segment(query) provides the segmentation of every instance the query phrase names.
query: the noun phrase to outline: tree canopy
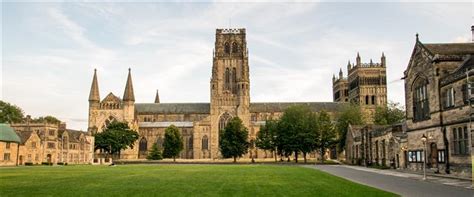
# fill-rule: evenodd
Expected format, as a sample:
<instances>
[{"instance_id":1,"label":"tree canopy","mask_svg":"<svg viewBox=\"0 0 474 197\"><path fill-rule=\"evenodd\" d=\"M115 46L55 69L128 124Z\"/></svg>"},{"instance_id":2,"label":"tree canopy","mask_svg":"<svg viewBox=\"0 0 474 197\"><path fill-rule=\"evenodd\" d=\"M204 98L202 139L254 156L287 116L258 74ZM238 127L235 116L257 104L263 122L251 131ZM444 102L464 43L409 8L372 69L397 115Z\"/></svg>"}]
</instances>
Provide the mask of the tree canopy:
<instances>
[{"instance_id":1,"label":"tree canopy","mask_svg":"<svg viewBox=\"0 0 474 197\"><path fill-rule=\"evenodd\" d=\"M31 122L36 123L42 123L57 124L61 123L61 121L55 117L53 116L46 116L44 117L40 117L32 119Z\"/></svg>"},{"instance_id":2,"label":"tree canopy","mask_svg":"<svg viewBox=\"0 0 474 197\"><path fill-rule=\"evenodd\" d=\"M101 150L108 153L113 154L117 154L120 158L120 151L129 148L133 148L134 143L135 143L139 136L136 131L130 129L127 123L122 122L114 121L107 126L102 132L95 134L95 150Z\"/></svg>"},{"instance_id":3,"label":"tree canopy","mask_svg":"<svg viewBox=\"0 0 474 197\"><path fill-rule=\"evenodd\" d=\"M0 100L0 123L17 123L22 122L22 121L24 117L24 113L22 109L17 106Z\"/></svg>"},{"instance_id":4,"label":"tree canopy","mask_svg":"<svg viewBox=\"0 0 474 197\"><path fill-rule=\"evenodd\" d=\"M342 111L338 114L336 121L336 126L338 137L339 144L338 142L339 151L343 151L345 144L347 131L349 124L352 125L360 125L365 124L365 119L364 121L363 115L359 106L355 104L349 104L344 107Z\"/></svg>"},{"instance_id":5,"label":"tree canopy","mask_svg":"<svg viewBox=\"0 0 474 197\"><path fill-rule=\"evenodd\" d=\"M241 157L243 155L248 152L249 145L248 138L248 131L243 124L241 119L237 117L233 117L227 124L224 129L220 132L219 139L219 146L221 154L225 158L233 158L235 163L237 157Z\"/></svg>"},{"instance_id":6,"label":"tree canopy","mask_svg":"<svg viewBox=\"0 0 474 197\"><path fill-rule=\"evenodd\" d=\"M387 106L378 106L376 109L374 116L374 124L381 125L390 125L402 122L404 120L405 116L405 111L403 106L402 106L398 103L393 102L389 102Z\"/></svg>"},{"instance_id":7,"label":"tree canopy","mask_svg":"<svg viewBox=\"0 0 474 197\"><path fill-rule=\"evenodd\" d=\"M161 150L159 150L157 143L154 143L151 150L150 151L147 157L148 160L162 160L163 156L162 158Z\"/></svg>"},{"instance_id":8,"label":"tree canopy","mask_svg":"<svg viewBox=\"0 0 474 197\"><path fill-rule=\"evenodd\" d=\"M173 158L173 161L176 161L176 158L183 149L184 147L183 140L179 132L179 129L174 125L170 125L169 127L165 129L165 136L163 144L164 149L163 152L163 157L166 158Z\"/></svg>"},{"instance_id":9,"label":"tree canopy","mask_svg":"<svg viewBox=\"0 0 474 197\"><path fill-rule=\"evenodd\" d=\"M275 161L276 159L277 141L276 141L278 129L278 121L272 120L266 120L265 125L261 125L260 128L259 132L257 133L257 137L255 141L255 144L259 149L272 151L275 152Z\"/></svg>"},{"instance_id":10,"label":"tree canopy","mask_svg":"<svg viewBox=\"0 0 474 197\"><path fill-rule=\"evenodd\" d=\"M278 136L277 134L278 147L286 156L291 155L293 152L295 156L295 161L298 162L298 153L302 152L306 161L306 154L314 150L317 136L316 127L316 122L315 115L307 106L299 105L295 105L297 106L292 106L286 109L283 114L279 121L278 128Z\"/></svg>"},{"instance_id":11,"label":"tree canopy","mask_svg":"<svg viewBox=\"0 0 474 197\"><path fill-rule=\"evenodd\" d=\"M317 118L317 122L318 122L317 126L318 136L316 146L319 150L321 158L321 162L324 162L324 154L327 148L330 148L334 146L337 142L335 127L334 123L331 120L329 114L325 111L320 111Z\"/></svg>"}]
</instances>

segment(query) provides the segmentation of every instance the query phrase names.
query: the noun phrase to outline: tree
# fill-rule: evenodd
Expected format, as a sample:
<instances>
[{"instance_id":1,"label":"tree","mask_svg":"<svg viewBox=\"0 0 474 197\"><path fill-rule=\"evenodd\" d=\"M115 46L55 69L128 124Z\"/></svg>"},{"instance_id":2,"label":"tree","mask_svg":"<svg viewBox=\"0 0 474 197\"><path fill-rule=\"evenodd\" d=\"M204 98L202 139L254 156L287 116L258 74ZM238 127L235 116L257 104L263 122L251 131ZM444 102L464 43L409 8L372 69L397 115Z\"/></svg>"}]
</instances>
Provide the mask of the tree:
<instances>
[{"instance_id":1,"label":"tree","mask_svg":"<svg viewBox=\"0 0 474 197\"><path fill-rule=\"evenodd\" d=\"M0 123L18 123L22 121L24 117L24 113L22 109L16 106L6 102L0 100Z\"/></svg>"},{"instance_id":2,"label":"tree","mask_svg":"<svg viewBox=\"0 0 474 197\"><path fill-rule=\"evenodd\" d=\"M139 135L136 131L130 129L127 123L115 121L111 123L100 133L95 134L95 150L101 150L105 152L109 153L113 155L117 155L119 159L121 151L128 148L132 148L137 139Z\"/></svg>"},{"instance_id":3,"label":"tree","mask_svg":"<svg viewBox=\"0 0 474 197\"><path fill-rule=\"evenodd\" d=\"M36 123L42 123L57 124L61 123L61 121L55 117L53 116L48 116L50 115L43 117L39 117L31 120L31 122Z\"/></svg>"},{"instance_id":4,"label":"tree","mask_svg":"<svg viewBox=\"0 0 474 197\"><path fill-rule=\"evenodd\" d=\"M324 160L324 154L326 149L329 148L333 147L337 142L334 124L331 121L329 114L326 111L322 110L324 111L320 111L317 118L318 120L317 132L319 133L316 146L318 149L320 153L321 157L321 161L323 164Z\"/></svg>"},{"instance_id":5,"label":"tree","mask_svg":"<svg viewBox=\"0 0 474 197\"><path fill-rule=\"evenodd\" d=\"M383 106L383 107L379 106L377 107L373 118L374 118L374 124L381 125L389 125L396 124L402 122L405 117L405 111L403 107L398 103L393 102L389 102L387 106Z\"/></svg>"},{"instance_id":6,"label":"tree","mask_svg":"<svg viewBox=\"0 0 474 197\"><path fill-rule=\"evenodd\" d=\"M224 129L220 132L219 139L219 145L221 154L225 158L233 158L235 163L237 157L241 157L243 155L248 152L249 145L248 138L248 131L242 123L241 119L237 117L233 117L228 123Z\"/></svg>"},{"instance_id":7,"label":"tree","mask_svg":"<svg viewBox=\"0 0 474 197\"><path fill-rule=\"evenodd\" d=\"M163 157L162 156L161 152L158 147L157 143L154 143L150 152L148 156L147 157L148 160L162 160Z\"/></svg>"},{"instance_id":8,"label":"tree","mask_svg":"<svg viewBox=\"0 0 474 197\"><path fill-rule=\"evenodd\" d=\"M179 129L174 125L170 125L165 131L165 136L163 144L164 149L163 152L163 157L168 158L173 158L174 163L176 160L176 158L183 149L184 148L183 141L183 140L179 132Z\"/></svg>"},{"instance_id":9,"label":"tree","mask_svg":"<svg viewBox=\"0 0 474 197\"><path fill-rule=\"evenodd\" d=\"M344 107L337 117L336 126L338 137L338 145L339 151L343 151L345 144L347 131L349 124L352 125L361 125L365 124L365 122L363 118L363 115L359 106L355 104L351 104L344 106Z\"/></svg>"},{"instance_id":10,"label":"tree","mask_svg":"<svg viewBox=\"0 0 474 197\"><path fill-rule=\"evenodd\" d=\"M259 132L257 133L257 137L255 143L258 148L264 150L268 150L274 152L275 156L275 161L277 161L277 140L276 142L278 126L278 121L272 120L266 120L265 125L261 125L260 128Z\"/></svg>"},{"instance_id":11,"label":"tree","mask_svg":"<svg viewBox=\"0 0 474 197\"><path fill-rule=\"evenodd\" d=\"M314 147L316 138L314 113L306 106L302 105L297 105L289 107L285 110L279 122L278 127L278 133L277 137L278 145L280 149L286 155L291 155L293 152L295 157L295 162L298 162L298 153L302 152L304 157L306 158L306 154L314 150Z\"/></svg>"}]
</instances>

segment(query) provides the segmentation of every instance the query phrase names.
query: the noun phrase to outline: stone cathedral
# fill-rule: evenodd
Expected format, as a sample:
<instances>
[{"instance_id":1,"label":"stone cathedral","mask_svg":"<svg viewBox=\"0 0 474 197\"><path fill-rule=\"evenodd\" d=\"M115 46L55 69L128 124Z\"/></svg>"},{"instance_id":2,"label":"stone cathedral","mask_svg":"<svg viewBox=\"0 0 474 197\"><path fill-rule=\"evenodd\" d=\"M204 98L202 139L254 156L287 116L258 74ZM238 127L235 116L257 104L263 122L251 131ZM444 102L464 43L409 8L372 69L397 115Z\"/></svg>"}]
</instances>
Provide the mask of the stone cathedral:
<instances>
[{"instance_id":1,"label":"stone cathedral","mask_svg":"<svg viewBox=\"0 0 474 197\"><path fill-rule=\"evenodd\" d=\"M246 39L246 29L241 29L217 29L216 34L210 85L210 103L161 103L157 91L155 101L151 103L135 103L131 71L129 70L123 97L121 98L111 92L101 100L99 93L99 83L96 70L94 73L89 98L89 117L88 128L91 133L101 132L113 120L126 122L141 135L133 148L122 151L121 159L145 159L154 142L161 148L164 140L164 130L171 125L179 127L184 143L184 150L180 153L180 158L187 159L221 159L218 142L220 131L232 117L239 117L247 128L249 132L249 140L255 139L260 126L268 119L278 119L286 108L293 105L305 105L316 112L323 110L327 111L331 115L337 112L343 104L339 102L273 102L251 103L250 98L249 56ZM245 157L252 155L256 158L273 158L273 153L261 150L254 150Z\"/></svg>"}]
</instances>

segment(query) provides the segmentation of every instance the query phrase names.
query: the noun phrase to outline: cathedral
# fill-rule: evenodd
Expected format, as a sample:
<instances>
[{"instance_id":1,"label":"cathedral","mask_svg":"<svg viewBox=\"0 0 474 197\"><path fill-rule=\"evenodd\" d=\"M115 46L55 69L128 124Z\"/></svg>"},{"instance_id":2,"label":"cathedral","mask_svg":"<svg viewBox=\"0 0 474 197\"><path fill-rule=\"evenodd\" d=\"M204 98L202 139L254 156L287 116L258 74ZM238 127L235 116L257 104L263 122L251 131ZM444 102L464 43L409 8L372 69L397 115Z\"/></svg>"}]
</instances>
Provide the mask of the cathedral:
<instances>
[{"instance_id":1,"label":"cathedral","mask_svg":"<svg viewBox=\"0 0 474 197\"><path fill-rule=\"evenodd\" d=\"M177 126L180 130L184 143L184 149L180 154L181 159L217 159L221 158L218 141L220 132L232 117L239 117L249 132L249 140L255 139L260 127L269 119L278 119L289 106L298 105L305 105L315 112L326 110L333 118L346 102L251 102L250 97L249 58L246 39L246 29L216 29L216 34L210 85L210 103L160 103L158 91L154 103L135 103L131 71L129 70L123 97L121 98L111 92L101 100L99 93L99 85L97 71L94 72L89 98L89 113L88 130L92 133L101 132L111 121L123 121L128 123L132 129L136 130L140 136L134 147L121 152L121 159L129 160L146 158L148 152L155 143L161 148L163 142L165 129L171 125ZM273 153L260 150L253 150L244 157L265 158L273 158ZM367 65L351 66L352 76L357 78L357 73L363 71ZM386 102L386 94L381 94L385 96L371 98L373 103L381 104ZM378 93L385 93L385 89L373 89L373 85L369 84L367 92ZM379 78L378 83L385 83L385 79ZM365 94L358 96L350 96L356 98L364 98ZM386 67L384 63L372 67ZM383 69L383 77L385 76L385 70ZM377 78L382 76L378 73ZM373 73L371 69L368 73Z\"/></svg>"}]
</instances>

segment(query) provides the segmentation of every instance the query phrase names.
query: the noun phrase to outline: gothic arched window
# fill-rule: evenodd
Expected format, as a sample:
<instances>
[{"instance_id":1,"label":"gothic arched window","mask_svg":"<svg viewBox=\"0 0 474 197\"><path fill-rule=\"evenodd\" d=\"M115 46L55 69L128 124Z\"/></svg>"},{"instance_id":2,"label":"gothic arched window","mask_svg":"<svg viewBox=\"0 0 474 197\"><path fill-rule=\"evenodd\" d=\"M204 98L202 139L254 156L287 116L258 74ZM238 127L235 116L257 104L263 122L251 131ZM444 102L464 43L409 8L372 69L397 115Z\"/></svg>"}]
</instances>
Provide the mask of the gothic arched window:
<instances>
[{"instance_id":1,"label":"gothic arched window","mask_svg":"<svg viewBox=\"0 0 474 197\"><path fill-rule=\"evenodd\" d=\"M192 150L193 148L193 135L191 135L188 140L189 140L188 143L188 150Z\"/></svg>"},{"instance_id":2,"label":"gothic arched window","mask_svg":"<svg viewBox=\"0 0 474 197\"><path fill-rule=\"evenodd\" d=\"M230 83L230 72L229 68L226 68L225 75L225 89L229 89Z\"/></svg>"},{"instance_id":3,"label":"gothic arched window","mask_svg":"<svg viewBox=\"0 0 474 197\"><path fill-rule=\"evenodd\" d=\"M224 129L227 124L227 122L231 119L231 115L230 117L229 113L226 112L222 115L221 116L219 120L219 131L222 131Z\"/></svg>"},{"instance_id":4,"label":"gothic arched window","mask_svg":"<svg viewBox=\"0 0 474 197\"><path fill-rule=\"evenodd\" d=\"M232 82L233 92L236 93L236 88L237 90L236 83L237 85L236 72L236 68L233 68L232 71Z\"/></svg>"},{"instance_id":5,"label":"gothic arched window","mask_svg":"<svg viewBox=\"0 0 474 197\"><path fill-rule=\"evenodd\" d=\"M207 135L204 135L202 138L202 147L201 145L202 149L203 150L208 150L208 139Z\"/></svg>"},{"instance_id":6,"label":"gothic arched window","mask_svg":"<svg viewBox=\"0 0 474 197\"><path fill-rule=\"evenodd\" d=\"M239 48L238 44L234 42L232 45L232 53L238 53L239 52Z\"/></svg>"},{"instance_id":7,"label":"gothic arched window","mask_svg":"<svg viewBox=\"0 0 474 197\"><path fill-rule=\"evenodd\" d=\"M413 97L413 119L416 121L429 119L430 118L429 101L428 99L429 97L427 89L428 82L426 79L422 78L417 78L419 79L416 79L412 87Z\"/></svg>"},{"instance_id":8,"label":"gothic arched window","mask_svg":"<svg viewBox=\"0 0 474 197\"><path fill-rule=\"evenodd\" d=\"M224 53L226 54L230 54L230 47L229 43L226 42L224 45Z\"/></svg>"},{"instance_id":9,"label":"gothic arched window","mask_svg":"<svg viewBox=\"0 0 474 197\"><path fill-rule=\"evenodd\" d=\"M116 121L116 120L113 116L109 116L104 122L102 126L102 131L106 129L111 123Z\"/></svg>"},{"instance_id":10,"label":"gothic arched window","mask_svg":"<svg viewBox=\"0 0 474 197\"><path fill-rule=\"evenodd\" d=\"M163 148L163 139L160 135L157 139L156 143L159 149L162 150Z\"/></svg>"},{"instance_id":11,"label":"gothic arched window","mask_svg":"<svg viewBox=\"0 0 474 197\"><path fill-rule=\"evenodd\" d=\"M143 137L140 141L139 144L139 153L141 154L145 154L147 150L147 142L146 138Z\"/></svg>"}]
</instances>

